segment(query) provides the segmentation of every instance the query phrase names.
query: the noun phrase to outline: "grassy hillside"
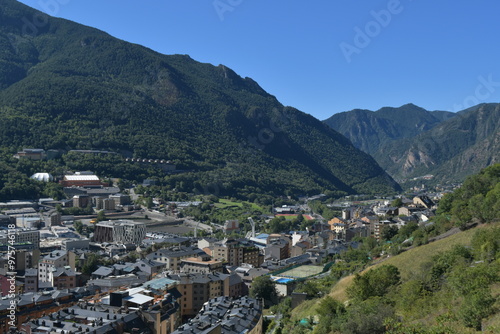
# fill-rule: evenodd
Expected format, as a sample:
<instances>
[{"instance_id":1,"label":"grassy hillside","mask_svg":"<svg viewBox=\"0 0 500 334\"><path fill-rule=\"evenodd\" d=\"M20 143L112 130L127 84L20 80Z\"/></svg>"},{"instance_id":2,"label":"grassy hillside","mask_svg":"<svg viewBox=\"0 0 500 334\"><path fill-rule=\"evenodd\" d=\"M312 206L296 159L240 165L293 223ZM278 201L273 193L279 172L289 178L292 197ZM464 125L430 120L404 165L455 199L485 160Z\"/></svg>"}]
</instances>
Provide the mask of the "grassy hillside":
<instances>
[{"instance_id":1,"label":"grassy hillside","mask_svg":"<svg viewBox=\"0 0 500 334\"><path fill-rule=\"evenodd\" d=\"M421 246L413 248L398 255L387 257L364 270L361 275L385 266L395 266L399 271L401 278L401 282L395 290L385 297L393 300L396 316L403 320L405 327L393 326L393 333L476 333L481 331L463 325L458 315L464 302L462 297L448 287L432 292L422 293L417 297L412 290L417 279L426 279L437 255L452 252L459 245L469 248L473 246L473 240L479 231L486 231L487 234L500 228L500 223L487 225L483 225L467 231L462 231L444 239ZM292 311L290 322L297 323L302 319L312 318L319 320L318 315L326 298L331 297L346 305L354 303L348 291L356 279L354 274L340 279L333 287L327 297L307 301ZM495 312L481 322L485 333L497 333L500 329L500 313ZM500 284L494 282L487 284L491 290L492 297L496 300L494 310L500 305ZM323 333L317 325L314 330L309 330L305 332ZM465 286L471 282L462 281Z\"/></svg>"}]
</instances>

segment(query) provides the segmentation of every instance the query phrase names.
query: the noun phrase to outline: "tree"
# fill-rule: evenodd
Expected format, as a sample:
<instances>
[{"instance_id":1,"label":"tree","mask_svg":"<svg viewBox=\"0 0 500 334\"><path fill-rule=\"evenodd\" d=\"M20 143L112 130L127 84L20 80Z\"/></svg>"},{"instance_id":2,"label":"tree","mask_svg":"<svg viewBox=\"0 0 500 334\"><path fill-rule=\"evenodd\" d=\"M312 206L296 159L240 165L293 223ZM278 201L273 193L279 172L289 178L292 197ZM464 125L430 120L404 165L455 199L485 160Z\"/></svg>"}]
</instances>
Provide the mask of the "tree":
<instances>
[{"instance_id":1,"label":"tree","mask_svg":"<svg viewBox=\"0 0 500 334\"><path fill-rule=\"evenodd\" d=\"M105 215L104 210L102 210L98 212L97 216L97 220L98 222L106 220L106 216Z\"/></svg>"},{"instance_id":2,"label":"tree","mask_svg":"<svg viewBox=\"0 0 500 334\"><path fill-rule=\"evenodd\" d=\"M330 287L329 286L324 284L325 283L321 280L307 280L304 282L295 289L296 292L306 293L308 298L316 298L319 296L323 295L324 293L328 293Z\"/></svg>"},{"instance_id":3,"label":"tree","mask_svg":"<svg viewBox=\"0 0 500 334\"><path fill-rule=\"evenodd\" d=\"M490 229L480 229L476 231L472 239L471 243L474 256L477 260L481 260L491 262L498 258L500 254L500 228L494 228Z\"/></svg>"},{"instance_id":4,"label":"tree","mask_svg":"<svg viewBox=\"0 0 500 334\"><path fill-rule=\"evenodd\" d=\"M400 274L398 268L392 265L385 265L369 271L363 275L356 275L351 286L347 290L348 297L358 300L365 300L371 297L381 297L388 293L389 290L400 283Z\"/></svg>"},{"instance_id":5,"label":"tree","mask_svg":"<svg viewBox=\"0 0 500 334\"><path fill-rule=\"evenodd\" d=\"M493 313L493 305L496 299L492 296L488 289L481 289L469 295L465 298L461 308L459 312L459 318L461 319L465 326L473 328L477 330L481 330L481 324L483 319Z\"/></svg>"},{"instance_id":6,"label":"tree","mask_svg":"<svg viewBox=\"0 0 500 334\"><path fill-rule=\"evenodd\" d=\"M345 312L345 308L343 304L330 296L326 296L321 300L317 309L317 312L320 317L320 319L325 318L329 318L337 316Z\"/></svg>"},{"instance_id":7,"label":"tree","mask_svg":"<svg viewBox=\"0 0 500 334\"><path fill-rule=\"evenodd\" d=\"M98 255L94 253L90 253L85 261L84 265L82 266L82 270L81 270L83 274L89 275L93 272L98 268L99 261L99 257Z\"/></svg>"},{"instance_id":8,"label":"tree","mask_svg":"<svg viewBox=\"0 0 500 334\"><path fill-rule=\"evenodd\" d=\"M271 280L269 276L259 276L254 279L251 286L250 293L250 297L258 299L263 299L266 307L276 304L278 300L278 296L275 282Z\"/></svg>"},{"instance_id":9,"label":"tree","mask_svg":"<svg viewBox=\"0 0 500 334\"><path fill-rule=\"evenodd\" d=\"M397 227L393 225L391 225L383 227L381 234L382 239L385 240L390 240L395 236L398 234L398 229Z\"/></svg>"},{"instance_id":10,"label":"tree","mask_svg":"<svg viewBox=\"0 0 500 334\"><path fill-rule=\"evenodd\" d=\"M401 198L397 198L391 202L391 206L393 207L397 207L399 208L403 206L403 202Z\"/></svg>"},{"instance_id":11,"label":"tree","mask_svg":"<svg viewBox=\"0 0 500 334\"><path fill-rule=\"evenodd\" d=\"M81 234L82 234L83 230L83 225L81 221L80 220L76 220L73 225L73 226L78 233Z\"/></svg>"},{"instance_id":12,"label":"tree","mask_svg":"<svg viewBox=\"0 0 500 334\"><path fill-rule=\"evenodd\" d=\"M386 329L384 325L389 319L394 317L394 308L388 304L380 297L373 297L356 304L349 308L346 317L346 322L342 324L341 333L357 334L366 333L375 334L379 333L381 334L386 332Z\"/></svg>"}]
</instances>

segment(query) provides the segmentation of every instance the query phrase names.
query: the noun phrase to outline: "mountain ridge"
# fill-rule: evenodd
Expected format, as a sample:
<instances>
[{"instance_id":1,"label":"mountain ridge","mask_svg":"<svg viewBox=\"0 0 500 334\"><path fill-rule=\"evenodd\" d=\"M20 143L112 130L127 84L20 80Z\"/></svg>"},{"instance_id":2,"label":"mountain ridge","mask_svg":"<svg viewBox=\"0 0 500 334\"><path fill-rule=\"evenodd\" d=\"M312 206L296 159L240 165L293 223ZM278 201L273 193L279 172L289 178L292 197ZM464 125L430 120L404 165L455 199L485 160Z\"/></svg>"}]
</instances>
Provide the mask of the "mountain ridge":
<instances>
[{"instance_id":1,"label":"mountain ridge","mask_svg":"<svg viewBox=\"0 0 500 334\"><path fill-rule=\"evenodd\" d=\"M489 104L483 103L455 113L443 111L428 111L409 103L398 108L385 107L375 111L357 109L334 115L323 122L350 138L355 146L371 154L380 165L393 177L402 181L432 175L433 183L448 182L461 182L468 176L496 162L500 153L499 138L495 137L500 131L500 114L498 104Z\"/></svg>"},{"instance_id":2,"label":"mountain ridge","mask_svg":"<svg viewBox=\"0 0 500 334\"><path fill-rule=\"evenodd\" d=\"M311 116L291 107L285 107L272 95L266 92L252 78L243 78L224 65L217 66L198 62L185 55L163 55L145 47L120 40L96 29L61 19L47 16L12 0L0 0L0 44L3 48L0 56L0 114L4 121L0 126L2 147L10 150L33 146L49 149L89 149L98 148L130 152L135 157L146 157L171 160L189 173L164 177L166 183L182 178L185 192L191 190L196 182L216 183L224 195L259 193L315 193L328 190L338 194L393 191L400 188L371 157L353 147L347 139ZM24 18L33 18L39 15L46 17L46 23L38 28L37 34L23 34ZM11 73L17 73L14 80Z\"/></svg>"},{"instance_id":3,"label":"mountain ridge","mask_svg":"<svg viewBox=\"0 0 500 334\"><path fill-rule=\"evenodd\" d=\"M458 113L456 117L443 122L426 132L422 133L410 140L403 141L397 145L393 143L384 147L385 152L381 151L373 156L393 174L400 178L416 177L427 174L435 175L439 181L448 182L457 182L463 180L466 176L476 173L483 168L498 162L498 158L500 151L500 103L484 103Z\"/></svg>"},{"instance_id":4,"label":"mountain ridge","mask_svg":"<svg viewBox=\"0 0 500 334\"><path fill-rule=\"evenodd\" d=\"M453 116L453 113L442 111L429 111L410 103L397 108L391 107L384 107L374 111L363 109L355 109L348 111L335 114L324 121L325 123L351 140L355 146L368 153L373 155L382 146L392 141L411 137L428 130L439 123L443 120Z\"/></svg>"}]
</instances>

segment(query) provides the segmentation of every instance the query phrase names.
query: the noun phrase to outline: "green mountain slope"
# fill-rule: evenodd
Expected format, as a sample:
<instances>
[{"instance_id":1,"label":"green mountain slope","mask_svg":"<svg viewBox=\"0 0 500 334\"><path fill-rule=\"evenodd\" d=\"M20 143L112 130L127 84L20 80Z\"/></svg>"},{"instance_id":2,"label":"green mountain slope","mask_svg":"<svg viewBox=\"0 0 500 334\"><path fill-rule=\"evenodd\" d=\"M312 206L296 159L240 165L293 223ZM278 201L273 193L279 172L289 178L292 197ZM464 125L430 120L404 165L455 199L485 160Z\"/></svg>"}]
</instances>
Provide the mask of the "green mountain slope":
<instances>
[{"instance_id":1,"label":"green mountain slope","mask_svg":"<svg viewBox=\"0 0 500 334\"><path fill-rule=\"evenodd\" d=\"M18 149L25 147L38 147L46 149L102 149L118 151L130 156L173 160L180 168L191 172L174 176L183 181L185 190L191 190L194 183L215 184L222 195L258 193L292 193L299 194L330 190L335 193L380 192L393 191L399 187L371 157L352 146L347 139L318 120L293 108L283 106L250 78L242 78L225 66L199 63L184 55L162 55L144 47L119 40L100 31L65 20L49 17L13 0L0 0L0 140L1 148Z\"/></svg>"},{"instance_id":2,"label":"green mountain slope","mask_svg":"<svg viewBox=\"0 0 500 334\"><path fill-rule=\"evenodd\" d=\"M286 300L272 310L282 313L280 325L285 333L388 333L392 334L469 333L498 333L500 329L500 314L498 306L500 299L500 164L495 164L466 179L462 186L440 200L437 215L426 226L407 225L398 231L399 236L392 237L390 242L383 241L378 244L369 238L365 239L358 248L340 254L342 261L337 261L330 269L330 275L306 281L298 290L308 295L309 299L292 310ZM423 236L426 244L420 245L416 241ZM368 262L366 255L377 260Z\"/></svg>"},{"instance_id":3,"label":"green mountain slope","mask_svg":"<svg viewBox=\"0 0 500 334\"><path fill-rule=\"evenodd\" d=\"M441 123L430 130L420 134L416 137L387 145L373 155L377 161L392 175L398 178L416 177L427 174L433 174L437 181L461 181L467 176L473 174L490 165L499 162L500 150L500 104L482 104L461 112L455 117Z\"/></svg>"},{"instance_id":4,"label":"green mountain slope","mask_svg":"<svg viewBox=\"0 0 500 334\"><path fill-rule=\"evenodd\" d=\"M328 125L337 131L349 138L354 145L364 151L373 155L383 146L389 143L405 138L410 138L430 129L441 122L454 116L454 113L443 111L428 111L412 104L407 104L398 108L386 107L380 109L376 111L357 109L350 111L335 114L324 121Z\"/></svg>"}]
</instances>

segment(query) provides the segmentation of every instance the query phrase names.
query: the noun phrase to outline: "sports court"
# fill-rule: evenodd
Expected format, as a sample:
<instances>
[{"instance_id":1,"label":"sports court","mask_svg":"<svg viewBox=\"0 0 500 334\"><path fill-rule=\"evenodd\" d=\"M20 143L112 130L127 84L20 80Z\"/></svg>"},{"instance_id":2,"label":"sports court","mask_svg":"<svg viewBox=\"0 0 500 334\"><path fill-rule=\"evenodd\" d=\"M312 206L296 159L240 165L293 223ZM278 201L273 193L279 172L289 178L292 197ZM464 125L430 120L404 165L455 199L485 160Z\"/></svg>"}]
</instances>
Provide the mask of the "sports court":
<instances>
[{"instance_id":1,"label":"sports court","mask_svg":"<svg viewBox=\"0 0 500 334\"><path fill-rule=\"evenodd\" d=\"M322 272L323 268L322 266L304 265L285 271L276 276L283 277L287 277L302 278L318 274Z\"/></svg>"}]
</instances>

